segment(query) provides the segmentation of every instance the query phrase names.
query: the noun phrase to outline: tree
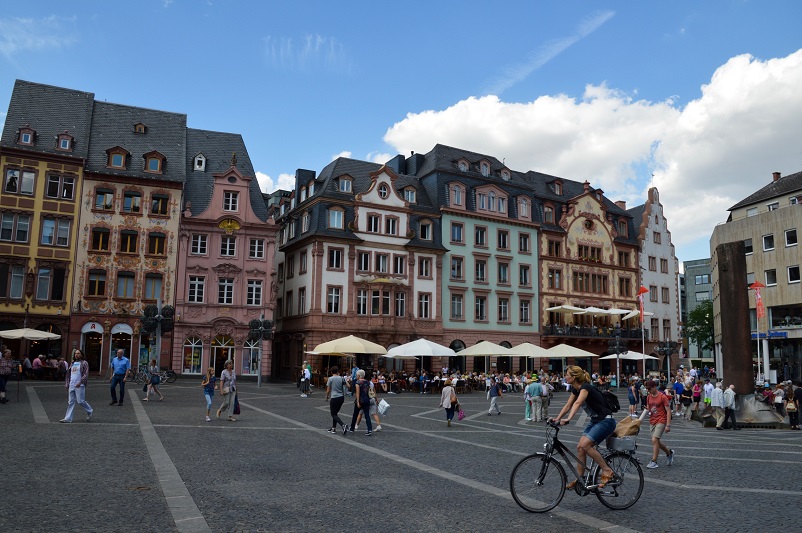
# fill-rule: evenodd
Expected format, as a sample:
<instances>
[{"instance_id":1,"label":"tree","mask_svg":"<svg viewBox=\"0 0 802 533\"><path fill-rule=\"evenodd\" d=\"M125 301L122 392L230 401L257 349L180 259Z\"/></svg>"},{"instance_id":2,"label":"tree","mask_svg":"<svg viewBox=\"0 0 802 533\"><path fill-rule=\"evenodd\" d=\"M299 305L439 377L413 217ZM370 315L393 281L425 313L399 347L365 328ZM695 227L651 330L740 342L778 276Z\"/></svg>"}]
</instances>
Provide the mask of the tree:
<instances>
[{"instance_id":1,"label":"tree","mask_svg":"<svg viewBox=\"0 0 802 533\"><path fill-rule=\"evenodd\" d=\"M688 314L684 327L685 335L689 340L703 350L713 350L714 342L714 321L713 304L711 300L706 300L699 305Z\"/></svg>"}]
</instances>

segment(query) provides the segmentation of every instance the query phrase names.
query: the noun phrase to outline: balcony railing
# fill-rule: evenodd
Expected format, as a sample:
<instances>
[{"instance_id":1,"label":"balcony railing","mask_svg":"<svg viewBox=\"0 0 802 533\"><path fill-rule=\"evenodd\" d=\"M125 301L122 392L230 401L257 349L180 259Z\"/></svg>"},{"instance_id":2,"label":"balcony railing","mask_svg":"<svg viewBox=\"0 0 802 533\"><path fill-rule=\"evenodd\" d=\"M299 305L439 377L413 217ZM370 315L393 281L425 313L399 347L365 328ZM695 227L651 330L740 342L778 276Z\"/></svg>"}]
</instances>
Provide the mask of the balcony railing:
<instances>
[{"instance_id":1,"label":"balcony railing","mask_svg":"<svg viewBox=\"0 0 802 533\"><path fill-rule=\"evenodd\" d=\"M615 338L617 333L615 328L604 326L570 326L544 325L541 330L541 335L546 336L590 337L611 339ZM621 338L628 339L640 339L643 337L647 342L649 339L649 331L641 329L631 329L621 328L618 332Z\"/></svg>"}]
</instances>

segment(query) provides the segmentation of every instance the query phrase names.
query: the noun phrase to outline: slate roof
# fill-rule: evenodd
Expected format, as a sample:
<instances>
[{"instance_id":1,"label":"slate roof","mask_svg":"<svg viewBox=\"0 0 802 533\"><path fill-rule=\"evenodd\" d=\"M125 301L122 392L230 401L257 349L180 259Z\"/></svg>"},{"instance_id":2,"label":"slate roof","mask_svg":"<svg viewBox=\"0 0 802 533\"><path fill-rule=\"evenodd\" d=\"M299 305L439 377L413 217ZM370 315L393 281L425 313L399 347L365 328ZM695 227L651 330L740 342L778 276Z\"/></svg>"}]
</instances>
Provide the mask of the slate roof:
<instances>
[{"instance_id":1,"label":"slate roof","mask_svg":"<svg viewBox=\"0 0 802 533\"><path fill-rule=\"evenodd\" d=\"M35 152L86 158L89 150L89 133L94 101L94 93L68 89L35 83L17 79L14 86L0 142L0 146ZM27 125L36 131L35 146L27 146L16 144L16 130ZM74 138L73 152L56 151L56 136L66 131Z\"/></svg>"},{"instance_id":2,"label":"slate roof","mask_svg":"<svg viewBox=\"0 0 802 533\"><path fill-rule=\"evenodd\" d=\"M798 172L794 174L788 175L770 183L728 209L730 211L756 203L768 200L780 196L802 190L802 172Z\"/></svg>"},{"instance_id":3,"label":"slate roof","mask_svg":"<svg viewBox=\"0 0 802 533\"><path fill-rule=\"evenodd\" d=\"M186 130L187 118L185 114L168 112L97 101L94 105L94 111L92 115L90 147L86 171L105 174L105 175L156 179L184 183L186 175ZM143 155L152 151L158 151L167 158L162 174L144 173L145 161ZM108 157L107 150L119 145L130 153L126 169L107 168ZM135 133L133 126L138 123L146 125L146 134Z\"/></svg>"},{"instance_id":4,"label":"slate roof","mask_svg":"<svg viewBox=\"0 0 802 533\"><path fill-rule=\"evenodd\" d=\"M219 132L188 128L186 132L186 179L184 191L184 202L191 202L191 211L193 215L198 215L208 207L213 193L214 183L213 175L226 171L231 165L231 156L235 152L237 161L236 168L241 174L252 178L249 190L249 203L255 215L262 221L266 221L268 217L267 207L243 139L240 134ZM194 159L199 154L203 154L206 159L205 171L194 171Z\"/></svg>"}]
</instances>

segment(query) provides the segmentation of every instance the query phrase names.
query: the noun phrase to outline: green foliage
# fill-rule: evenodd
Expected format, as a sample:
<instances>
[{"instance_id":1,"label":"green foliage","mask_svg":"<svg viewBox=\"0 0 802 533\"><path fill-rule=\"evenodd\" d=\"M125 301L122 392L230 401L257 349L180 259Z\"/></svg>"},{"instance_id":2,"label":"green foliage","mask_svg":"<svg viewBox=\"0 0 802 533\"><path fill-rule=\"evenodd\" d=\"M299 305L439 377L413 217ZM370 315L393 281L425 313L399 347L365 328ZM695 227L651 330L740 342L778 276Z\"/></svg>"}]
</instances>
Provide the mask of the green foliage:
<instances>
[{"instance_id":1,"label":"green foliage","mask_svg":"<svg viewBox=\"0 0 802 533\"><path fill-rule=\"evenodd\" d=\"M714 317L713 310L713 304L711 300L706 300L688 314L684 327L685 335L688 339L704 350L712 350L713 346Z\"/></svg>"}]
</instances>

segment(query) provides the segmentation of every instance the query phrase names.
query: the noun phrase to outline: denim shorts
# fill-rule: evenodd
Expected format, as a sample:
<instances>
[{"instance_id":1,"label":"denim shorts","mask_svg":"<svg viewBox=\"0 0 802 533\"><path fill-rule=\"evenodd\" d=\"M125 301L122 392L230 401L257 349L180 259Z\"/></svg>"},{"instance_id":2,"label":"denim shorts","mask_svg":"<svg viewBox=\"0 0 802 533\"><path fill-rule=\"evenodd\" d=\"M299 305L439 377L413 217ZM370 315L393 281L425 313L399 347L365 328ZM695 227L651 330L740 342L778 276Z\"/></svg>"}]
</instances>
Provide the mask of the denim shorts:
<instances>
[{"instance_id":1,"label":"denim shorts","mask_svg":"<svg viewBox=\"0 0 802 533\"><path fill-rule=\"evenodd\" d=\"M616 427L616 421L612 418L605 418L597 422L590 422L585 428L582 435L587 437L597 445L603 442L607 437L613 433Z\"/></svg>"}]
</instances>

